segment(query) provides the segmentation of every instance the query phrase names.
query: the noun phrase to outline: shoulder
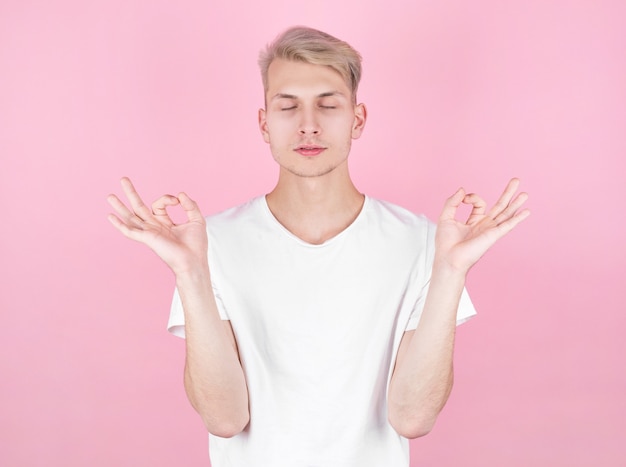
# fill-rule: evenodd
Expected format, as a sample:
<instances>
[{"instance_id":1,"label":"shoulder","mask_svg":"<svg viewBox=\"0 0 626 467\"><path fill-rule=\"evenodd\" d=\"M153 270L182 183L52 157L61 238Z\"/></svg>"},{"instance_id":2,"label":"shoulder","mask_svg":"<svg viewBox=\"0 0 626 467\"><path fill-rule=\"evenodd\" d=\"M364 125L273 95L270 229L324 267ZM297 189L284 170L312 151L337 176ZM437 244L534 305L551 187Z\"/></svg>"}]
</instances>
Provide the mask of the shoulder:
<instances>
[{"instance_id":1,"label":"shoulder","mask_svg":"<svg viewBox=\"0 0 626 467\"><path fill-rule=\"evenodd\" d=\"M375 222L380 225L399 230L413 233L420 232L427 234L434 231L436 225L422 214L417 214L399 205L383 200L367 197L367 215L371 221Z\"/></svg>"},{"instance_id":2,"label":"shoulder","mask_svg":"<svg viewBox=\"0 0 626 467\"><path fill-rule=\"evenodd\" d=\"M235 206L214 214L206 216L207 227L209 231L229 230L243 228L246 224L262 222L264 215L264 200L263 196L258 196L242 204Z\"/></svg>"},{"instance_id":3,"label":"shoulder","mask_svg":"<svg viewBox=\"0 0 626 467\"><path fill-rule=\"evenodd\" d=\"M361 236L369 241L370 251L378 251L395 264L423 265L431 255L433 248L436 229L436 225L423 214L417 214L399 205L383 200L372 198L367 198L364 220L359 231Z\"/></svg>"},{"instance_id":4,"label":"shoulder","mask_svg":"<svg viewBox=\"0 0 626 467\"><path fill-rule=\"evenodd\" d=\"M417 254L430 250L435 241L436 225L424 215L414 213L407 209L391 202L368 197L364 212L364 221L361 225L361 234L369 238L374 238L384 245L385 252L398 251L402 254L409 254L408 251Z\"/></svg>"},{"instance_id":5,"label":"shoulder","mask_svg":"<svg viewBox=\"0 0 626 467\"><path fill-rule=\"evenodd\" d=\"M252 199L244 203L206 217L206 224L208 239L208 252L212 272L219 272L220 265L227 263L242 261L253 252L259 251L259 245L262 241L269 227L268 217L265 211L267 207L263 196Z\"/></svg>"}]
</instances>

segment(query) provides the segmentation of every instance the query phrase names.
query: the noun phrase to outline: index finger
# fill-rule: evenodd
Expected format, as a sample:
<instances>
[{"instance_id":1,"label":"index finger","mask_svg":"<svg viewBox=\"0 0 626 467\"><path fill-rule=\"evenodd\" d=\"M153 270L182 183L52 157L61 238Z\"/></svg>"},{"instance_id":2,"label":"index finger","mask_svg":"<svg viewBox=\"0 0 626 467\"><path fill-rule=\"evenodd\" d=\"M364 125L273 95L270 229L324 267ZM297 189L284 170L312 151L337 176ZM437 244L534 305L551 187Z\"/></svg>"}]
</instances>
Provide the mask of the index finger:
<instances>
[{"instance_id":1,"label":"index finger","mask_svg":"<svg viewBox=\"0 0 626 467\"><path fill-rule=\"evenodd\" d=\"M181 206L185 212L189 221L196 222L204 223L204 218L199 208L197 203L193 200L192 200L186 193L182 192L177 196Z\"/></svg>"},{"instance_id":2,"label":"index finger","mask_svg":"<svg viewBox=\"0 0 626 467\"><path fill-rule=\"evenodd\" d=\"M137 192L134 186L131 181L128 177L123 177L120 182L122 186L124 192L129 201L132 208L135 214L139 217L144 220L148 219L152 214L149 208L145 204Z\"/></svg>"},{"instance_id":3,"label":"index finger","mask_svg":"<svg viewBox=\"0 0 626 467\"><path fill-rule=\"evenodd\" d=\"M439 221L443 221L454 220L456 215L457 210L466 195L464 188L459 188L456 192L445 201L444 206L439 217Z\"/></svg>"},{"instance_id":4,"label":"index finger","mask_svg":"<svg viewBox=\"0 0 626 467\"><path fill-rule=\"evenodd\" d=\"M489 210L488 215L492 219L496 217L503 211L507 208L511 201L519 186L520 182L519 178L512 178L508 183L504 191L498 200L493 207Z\"/></svg>"}]
</instances>

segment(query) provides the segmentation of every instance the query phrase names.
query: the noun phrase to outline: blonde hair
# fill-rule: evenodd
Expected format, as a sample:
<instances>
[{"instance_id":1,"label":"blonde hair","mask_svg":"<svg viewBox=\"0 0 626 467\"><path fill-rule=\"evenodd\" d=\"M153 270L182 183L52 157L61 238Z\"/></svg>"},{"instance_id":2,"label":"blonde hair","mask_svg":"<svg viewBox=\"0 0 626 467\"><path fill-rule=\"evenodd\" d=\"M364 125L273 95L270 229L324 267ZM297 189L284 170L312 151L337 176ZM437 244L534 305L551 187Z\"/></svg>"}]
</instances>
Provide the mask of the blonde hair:
<instances>
[{"instance_id":1,"label":"blonde hair","mask_svg":"<svg viewBox=\"0 0 626 467\"><path fill-rule=\"evenodd\" d=\"M326 33L309 27L296 26L286 30L260 52L258 63L260 67L265 93L268 89L268 69L273 60L278 58L287 60L304 62L310 64L327 66L340 74L351 90L353 100L356 102L356 94L361 76L361 55L347 43L336 38Z\"/></svg>"}]
</instances>

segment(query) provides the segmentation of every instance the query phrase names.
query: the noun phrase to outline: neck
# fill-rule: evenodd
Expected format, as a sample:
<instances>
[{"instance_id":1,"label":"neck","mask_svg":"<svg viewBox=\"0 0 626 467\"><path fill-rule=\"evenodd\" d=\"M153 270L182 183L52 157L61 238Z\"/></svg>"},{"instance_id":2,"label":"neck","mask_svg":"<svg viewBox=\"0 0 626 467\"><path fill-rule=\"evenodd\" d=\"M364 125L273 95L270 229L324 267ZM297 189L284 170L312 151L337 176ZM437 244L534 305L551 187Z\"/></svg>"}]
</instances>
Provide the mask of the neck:
<instances>
[{"instance_id":1,"label":"neck","mask_svg":"<svg viewBox=\"0 0 626 467\"><path fill-rule=\"evenodd\" d=\"M274 189L266 197L268 205L275 218L292 233L304 241L313 244L321 244L340 233L354 221L362 209L364 197L355 187L346 171L337 171L318 177L300 177L281 170L278 183Z\"/></svg>"}]
</instances>

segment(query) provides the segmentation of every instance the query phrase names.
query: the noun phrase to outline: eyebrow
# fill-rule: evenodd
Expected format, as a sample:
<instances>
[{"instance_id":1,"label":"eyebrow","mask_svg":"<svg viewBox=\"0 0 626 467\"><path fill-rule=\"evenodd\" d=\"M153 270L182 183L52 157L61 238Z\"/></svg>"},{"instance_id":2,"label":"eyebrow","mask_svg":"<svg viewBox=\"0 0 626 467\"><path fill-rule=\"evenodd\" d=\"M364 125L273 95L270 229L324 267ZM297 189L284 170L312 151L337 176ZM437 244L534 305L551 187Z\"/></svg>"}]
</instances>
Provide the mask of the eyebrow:
<instances>
[{"instance_id":1,"label":"eyebrow","mask_svg":"<svg viewBox=\"0 0 626 467\"><path fill-rule=\"evenodd\" d=\"M282 99L290 99L294 100L298 99L298 96L284 93L276 93L271 99L271 100ZM316 98L322 98L327 97L338 96L345 97L344 94L338 91L328 91L317 95Z\"/></svg>"}]
</instances>

